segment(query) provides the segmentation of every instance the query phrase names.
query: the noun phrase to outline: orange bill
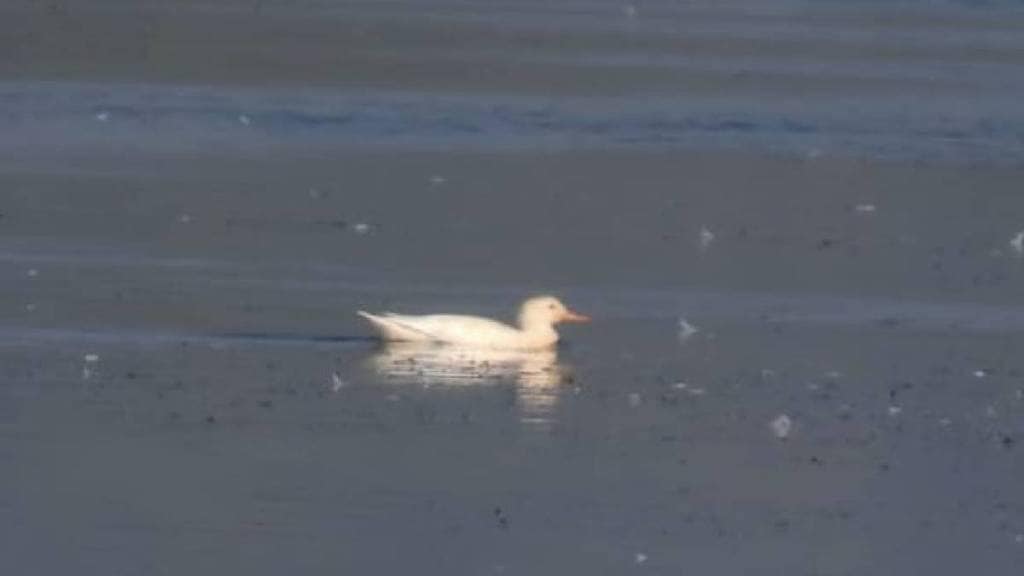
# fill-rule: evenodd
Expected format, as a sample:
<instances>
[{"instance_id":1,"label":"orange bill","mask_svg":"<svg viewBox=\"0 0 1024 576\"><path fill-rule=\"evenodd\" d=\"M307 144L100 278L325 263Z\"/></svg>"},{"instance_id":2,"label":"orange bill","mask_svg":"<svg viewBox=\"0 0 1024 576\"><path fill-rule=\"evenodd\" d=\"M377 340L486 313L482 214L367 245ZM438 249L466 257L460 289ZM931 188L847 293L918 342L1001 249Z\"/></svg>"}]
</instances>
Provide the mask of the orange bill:
<instances>
[{"instance_id":1,"label":"orange bill","mask_svg":"<svg viewBox=\"0 0 1024 576\"><path fill-rule=\"evenodd\" d=\"M575 312L571 310L566 310L566 312L562 315L561 319L563 322L578 323L584 323L592 321L589 316Z\"/></svg>"}]
</instances>

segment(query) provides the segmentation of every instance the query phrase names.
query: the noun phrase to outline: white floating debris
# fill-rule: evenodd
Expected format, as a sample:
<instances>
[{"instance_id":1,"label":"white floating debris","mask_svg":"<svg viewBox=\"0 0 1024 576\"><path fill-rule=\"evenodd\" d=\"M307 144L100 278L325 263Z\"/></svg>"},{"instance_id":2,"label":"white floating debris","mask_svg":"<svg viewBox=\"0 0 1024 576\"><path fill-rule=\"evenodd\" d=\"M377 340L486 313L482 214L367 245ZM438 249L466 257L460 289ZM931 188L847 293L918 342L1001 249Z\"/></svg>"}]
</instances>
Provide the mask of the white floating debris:
<instances>
[{"instance_id":1,"label":"white floating debris","mask_svg":"<svg viewBox=\"0 0 1024 576\"><path fill-rule=\"evenodd\" d=\"M779 439L787 439L792 430L792 420L785 414L781 414L771 422L770 426L774 435Z\"/></svg>"},{"instance_id":2,"label":"white floating debris","mask_svg":"<svg viewBox=\"0 0 1024 576\"><path fill-rule=\"evenodd\" d=\"M348 385L341 377L337 372L333 372L331 376L332 386L332 392L337 392Z\"/></svg>"},{"instance_id":3,"label":"white floating debris","mask_svg":"<svg viewBox=\"0 0 1024 576\"><path fill-rule=\"evenodd\" d=\"M833 370L825 373L826 378L833 379L833 380L841 378L843 375L842 373L838 371Z\"/></svg>"},{"instance_id":4,"label":"white floating debris","mask_svg":"<svg viewBox=\"0 0 1024 576\"><path fill-rule=\"evenodd\" d=\"M631 407L638 407L642 403L642 399L640 394L636 393L630 393L628 396L628 402Z\"/></svg>"},{"instance_id":5,"label":"white floating debris","mask_svg":"<svg viewBox=\"0 0 1024 576\"><path fill-rule=\"evenodd\" d=\"M386 400L390 402L396 402L400 401L401 397L397 394L393 393L386 396Z\"/></svg>"},{"instance_id":6,"label":"white floating debris","mask_svg":"<svg viewBox=\"0 0 1024 576\"><path fill-rule=\"evenodd\" d=\"M948 417L944 417L939 420L939 425L943 427L948 427L952 424L952 420Z\"/></svg>"},{"instance_id":7,"label":"white floating debris","mask_svg":"<svg viewBox=\"0 0 1024 576\"><path fill-rule=\"evenodd\" d=\"M677 382L672 385L673 390L674 389L679 390L684 390L688 388L688 384L685 382Z\"/></svg>"},{"instance_id":8,"label":"white floating debris","mask_svg":"<svg viewBox=\"0 0 1024 576\"><path fill-rule=\"evenodd\" d=\"M28 312L32 312L36 310L36 305L33 303L29 303L25 305L25 310Z\"/></svg>"},{"instance_id":9,"label":"white floating debris","mask_svg":"<svg viewBox=\"0 0 1024 576\"><path fill-rule=\"evenodd\" d=\"M1014 251L1018 256L1024 255L1024 229L1015 235L1009 242L1009 244Z\"/></svg>"},{"instance_id":10,"label":"white floating debris","mask_svg":"<svg viewBox=\"0 0 1024 576\"><path fill-rule=\"evenodd\" d=\"M30 277L35 277L39 274L38 270L33 268L34 269L29 269L27 272L27 276Z\"/></svg>"},{"instance_id":11,"label":"white floating debris","mask_svg":"<svg viewBox=\"0 0 1024 576\"><path fill-rule=\"evenodd\" d=\"M877 208L874 204L859 204L855 206L855 211L859 213L866 214L872 213L876 212Z\"/></svg>"},{"instance_id":12,"label":"white floating debris","mask_svg":"<svg viewBox=\"0 0 1024 576\"><path fill-rule=\"evenodd\" d=\"M183 224L187 224L191 222L192 221L192 217L188 214L180 214L177 221Z\"/></svg>"},{"instance_id":13,"label":"white floating debris","mask_svg":"<svg viewBox=\"0 0 1024 576\"><path fill-rule=\"evenodd\" d=\"M83 358L85 362L82 368L82 377L85 381L89 379L96 373L94 368L99 360L98 354L86 353Z\"/></svg>"},{"instance_id":14,"label":"white floating debris","mask_svg":"<svg viewBox=\"0 0 1024 576\"><path fill-rule=\"evenodd\" d=\"M238 121L242 124L246 126L249 126L252 122L250 117L244 114L238 116Z\"/></svg>"},{"instance_id":15,"label":"white floating debris","mask_svg":"<svg viewBox=\"0 0 1024 576\"><path fill-rule=\"evenodd\" d=\"M635 554L634 559L636 564L641 564L645 563L648 559L648 557L645 553L641 553L639 552Z\"/></svg>"},{"instance_id":16,"label":"white floating debris","mask_svg":"<svg viewBox=\"0 0 1024 576\"><path fill-rule=\"evenodd\" d=\"M102 111L95 114L95 119L101 122L105 122L109 120L110 116L109 112L103 111Z\"/></svg>"},{"instance_id":17,"label":"white floating debris","mask_svg":"<svg viewBox=\"0 0 1024 576\"><path fill-rule=\"evenodd\" d=\"M429 182L433 185L440 185L446 183L446 178L440 175L434 175L429 178Z\"/></svg>"},{"instance_id":18,"label":"white floating debris","mask_svg":"<svg viewBox=\"0 0 1024 576\"><path fill-rule=\"evenodd\" d=\"M699 246L701 250L705 250L709 248L715 238L714 233L706 227L702 227L699 234Z\"/></svg>"},{"instance_id":19,"label":"white floating debris","mask_svg":"<svg viewBox=\"0 0 1024 576\"><path fill-rule=\"evenodd\" d=\"M352 229L356 234L363 235L368 234L372 230L372 226L367 223L360 222L353 225Z\"/></svg>"},{"instance_id":20,"label":"white floating debris","mask_svg":"<svg viewBox=\"0 0 1024 576\"><path fill-rule=\"evenodd\" d=\"M887 411L889 416L894 417L899 416L902 412L902 407L894 405L889 406Z\"/></svg>"},{"instance_id":21,"label":"white floating debris","mask_svg":"<svg viewBox=\"0 0 1024 576\"><path fill-rule=\"evenodd\" d=\"M988 371L983 369L978 369L980 370L975 370L973 373L974 377L979 378L983 378L987 376L988 375Z\"/></svg>"},{"instance_id":22,"label":"white floating debris","mask_svg":"<svg viewBox=\"0 0 1024 576\"><path fill-rule=\"evenodd\" d=\"M678 334L680 339L685 340L699 332L699 328L689 322L686 318L680 317L678 321Z\"/></svg>"},{"instance_id":23,"label":"white floating debris","mask_svg":"<svg viewBox=\"0 0 1024 576\"><path fill-rule=\"evenodd\" d=\"M703 396L706 392L705 388L699 387L693 387L688 390L688 393L693 396Z\"/></svg>"}]
</instances>

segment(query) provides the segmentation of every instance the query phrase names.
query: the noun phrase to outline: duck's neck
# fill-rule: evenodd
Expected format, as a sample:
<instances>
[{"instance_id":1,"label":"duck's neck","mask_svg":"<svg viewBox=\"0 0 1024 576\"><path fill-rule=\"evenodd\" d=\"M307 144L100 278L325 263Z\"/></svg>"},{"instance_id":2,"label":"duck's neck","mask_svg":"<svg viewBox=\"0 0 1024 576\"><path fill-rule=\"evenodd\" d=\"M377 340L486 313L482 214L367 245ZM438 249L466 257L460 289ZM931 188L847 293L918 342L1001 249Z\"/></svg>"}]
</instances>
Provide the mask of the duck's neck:
<instances>
[{"instance_id":1,"label":"duck's neck","mask_svg":"<svg viewBox=\"0 0 1024 576\"><path fill-rule=\"evenodd\" d=\"M557 332L550 323L534 322L520 322L520 330L525 344L530 347L540 348L552 346L557 343L559 336Z\"/></svg>"}]
</instances>

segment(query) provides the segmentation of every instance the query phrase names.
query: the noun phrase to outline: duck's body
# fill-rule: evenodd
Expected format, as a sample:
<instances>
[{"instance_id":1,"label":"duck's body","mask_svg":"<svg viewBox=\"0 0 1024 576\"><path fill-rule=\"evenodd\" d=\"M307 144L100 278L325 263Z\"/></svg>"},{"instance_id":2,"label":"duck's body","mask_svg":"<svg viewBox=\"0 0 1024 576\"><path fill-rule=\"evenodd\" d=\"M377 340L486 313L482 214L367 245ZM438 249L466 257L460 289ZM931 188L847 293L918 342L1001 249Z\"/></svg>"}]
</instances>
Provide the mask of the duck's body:
<instances>
[{"instance_id":1,"label":"duck's body","mask_svg":"<svg viewBox=\"0 0 1024 576\"><path fill-rule=\"evenodd\" d=\"M496 349L540 349L552 347L558 342L559 336L553 326L559 322L586 322L588 318L567 309L560 301L552 297L536 297L526 301L520 309L518 328L493 320L474 316L443 314L415 316L386 313L380 315L359 311L359 315L368 320L385 341L425 342Z\"/></svg>"},{"instance_id":2,"label":"duck's body","mask_svg":"<svg viewBox=\"0 0 1024 576\"><path fill-rule=\"evenodd\" d=\"M360 310L359 315L371 322L385 341L428 342L471 345L483 348L543 348L556 344L559 335L552 329L548 331L527 332L494 320L472 316L443 314L414 316L389 313L377 316Z\"/></svg>"}]
</instances>

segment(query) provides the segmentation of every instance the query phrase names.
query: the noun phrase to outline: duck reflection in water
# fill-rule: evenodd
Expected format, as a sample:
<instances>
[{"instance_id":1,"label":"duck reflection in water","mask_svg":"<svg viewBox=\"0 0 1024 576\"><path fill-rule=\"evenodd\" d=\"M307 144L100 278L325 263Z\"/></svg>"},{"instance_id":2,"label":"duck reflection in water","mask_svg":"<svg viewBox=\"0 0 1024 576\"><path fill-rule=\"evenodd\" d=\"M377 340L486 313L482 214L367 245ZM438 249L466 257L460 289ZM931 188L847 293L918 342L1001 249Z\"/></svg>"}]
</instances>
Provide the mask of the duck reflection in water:
<instances>
[{"instance_id":1,"label":"duck reflection in water","mask_svg":"<svg viewBox=\"0 0 1024 576\"><path fill-rule=\"evenodd\" d=\"M454 388L470 386L511 384L515 387L516 401L521 423L528 426L545 427L555 421L555 411L560 397L570 380L570 367L558 361L557 349L524 351L516 350L471 349L425 343L387 343L368 359L369 364L378 373L388 379L430 388L435 387Z\"/></svg>"}]
</instances>

